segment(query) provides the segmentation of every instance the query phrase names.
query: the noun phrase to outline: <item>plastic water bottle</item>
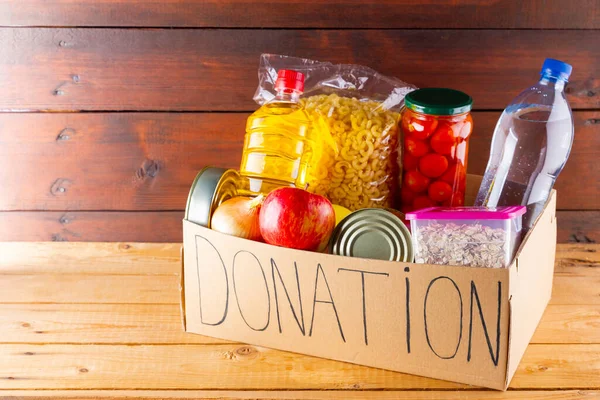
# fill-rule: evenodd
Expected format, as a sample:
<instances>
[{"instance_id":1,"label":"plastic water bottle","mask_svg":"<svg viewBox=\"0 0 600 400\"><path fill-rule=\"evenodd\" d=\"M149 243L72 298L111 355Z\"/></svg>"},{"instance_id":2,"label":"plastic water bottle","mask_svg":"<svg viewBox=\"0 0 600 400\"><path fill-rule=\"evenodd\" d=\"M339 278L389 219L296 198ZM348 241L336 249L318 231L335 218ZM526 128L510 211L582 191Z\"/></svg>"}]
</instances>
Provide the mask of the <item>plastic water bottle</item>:
<instances>
[{"instance_id":1,"label":"plastic water bottle","mask_svg":"<svg viewBox=\"0 0 600 400\"><path fill-rule=\"evenodd\" d=\"M540 81L517 96L504 111L497 124L494 132L488 164L474 205L492 207L522 205L528 206L523 221L523 227L527 229L532 227L543 208L556 179L567 161L572 145L574 134L573 116L565 95L565 86L572 71L571 65L554 59L546 59L542 68Z\"/></svg>"}]
</instances>

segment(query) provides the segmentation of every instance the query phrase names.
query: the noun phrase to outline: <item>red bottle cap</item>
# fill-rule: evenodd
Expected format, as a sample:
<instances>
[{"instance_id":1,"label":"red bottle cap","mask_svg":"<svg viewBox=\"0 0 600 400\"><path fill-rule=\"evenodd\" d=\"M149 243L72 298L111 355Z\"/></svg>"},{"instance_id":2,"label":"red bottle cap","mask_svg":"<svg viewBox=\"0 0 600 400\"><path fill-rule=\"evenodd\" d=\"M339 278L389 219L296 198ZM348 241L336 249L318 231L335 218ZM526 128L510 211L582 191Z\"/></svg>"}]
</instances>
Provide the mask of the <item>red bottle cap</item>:
<instances>
[{"instance_id":1,"label":"red bottle cap","mask_svg":"<svg viewBox=\"0 0 600 400\"><path fill-rule=\"evenodd\" d=\"M300 92L303 92L304 88L304 74L296 71L290 70L279 70L277 79L275 85L275 90L292 90Z\"/></svg>"}]
</instances>

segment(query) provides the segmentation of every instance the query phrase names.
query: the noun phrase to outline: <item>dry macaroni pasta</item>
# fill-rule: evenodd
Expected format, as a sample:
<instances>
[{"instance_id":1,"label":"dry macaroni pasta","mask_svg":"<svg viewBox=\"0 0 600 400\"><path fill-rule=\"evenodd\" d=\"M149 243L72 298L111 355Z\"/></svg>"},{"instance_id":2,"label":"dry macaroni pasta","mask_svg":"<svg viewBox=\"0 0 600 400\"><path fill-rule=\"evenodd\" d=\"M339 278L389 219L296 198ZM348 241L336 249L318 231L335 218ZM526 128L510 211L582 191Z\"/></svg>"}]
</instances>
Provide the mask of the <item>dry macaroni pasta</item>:
<instances>
[{"instance_id":1,"label":"dry macaroni pasta","mask_svg":"<svg viewBox=\"0 0 600 400\"><path fill-rule=\"evenodd\" d=\"M341 205L351 210L369 207L393 207L398 185L399 170L398 161L398 113L383 109L378 101L361 101L355 98L341 97L335 94L311 96L303 100L305 108L314 118L325 117L338 151L337 157L332 151L325 150L320 161L313 166L317 169L311 173L313 181L309 183L309 190L327 197L335 204Z\"/></svg>"}]
</instances>

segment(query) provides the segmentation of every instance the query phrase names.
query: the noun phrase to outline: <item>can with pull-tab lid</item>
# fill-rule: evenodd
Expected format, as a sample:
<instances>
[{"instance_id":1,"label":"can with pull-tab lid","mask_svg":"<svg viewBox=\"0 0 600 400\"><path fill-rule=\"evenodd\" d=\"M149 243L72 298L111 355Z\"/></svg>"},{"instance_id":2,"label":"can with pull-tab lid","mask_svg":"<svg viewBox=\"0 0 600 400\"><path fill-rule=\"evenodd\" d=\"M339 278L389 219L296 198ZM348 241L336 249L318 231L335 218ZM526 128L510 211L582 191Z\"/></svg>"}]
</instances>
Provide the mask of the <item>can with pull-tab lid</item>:
<instances>
[{"instance_id":1,"label":"can with pull-tab lid","mask_svg":"<svg viewBox=\"0 0 600 400\"><path fill-rule=\"evenodd\" d=\"M392 261L413 262L413 252L410 232L399 217L386 210L374 208L369 208L355 211L342 220L336 228L329 243L332 254L354 257Z\"/></svg>"},{"instance_id":2,"label":"can with pull-tab lid","mask_svg":"<svg viewBox=\"0 0 600 400\"><path fill-rule=\"evenodd\" d=\"M210 228L210 222L212 214L217 207L224 201L237 195L238 186L240 183L240 176L236 170L214 167L204 167L197 175L191 187L187 202L185 214L185 219L200 225Z\"/></svg>"}]
</instances>

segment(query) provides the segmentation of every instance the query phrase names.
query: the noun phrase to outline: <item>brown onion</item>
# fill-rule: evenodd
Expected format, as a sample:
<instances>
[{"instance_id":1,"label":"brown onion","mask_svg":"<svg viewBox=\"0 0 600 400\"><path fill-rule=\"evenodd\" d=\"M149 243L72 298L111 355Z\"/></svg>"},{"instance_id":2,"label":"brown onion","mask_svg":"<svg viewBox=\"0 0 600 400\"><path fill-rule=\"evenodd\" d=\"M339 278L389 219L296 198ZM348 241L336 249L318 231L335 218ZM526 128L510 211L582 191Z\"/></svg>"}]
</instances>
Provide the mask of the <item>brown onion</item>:
<instances>
[{"instance_id":1,"label":"brown onion","mask_svg":"<svg viewBox=\"0 0 600 400\"><path fill-rule=\"evenodd\" d=\"M255 198L240 196L229 199L222 203L214 212L211 221L211 228L216 231L226 234L256 241L262 241L259 226L259 213L264 197L261 195Z\"/></svg>"}]
</instances>

